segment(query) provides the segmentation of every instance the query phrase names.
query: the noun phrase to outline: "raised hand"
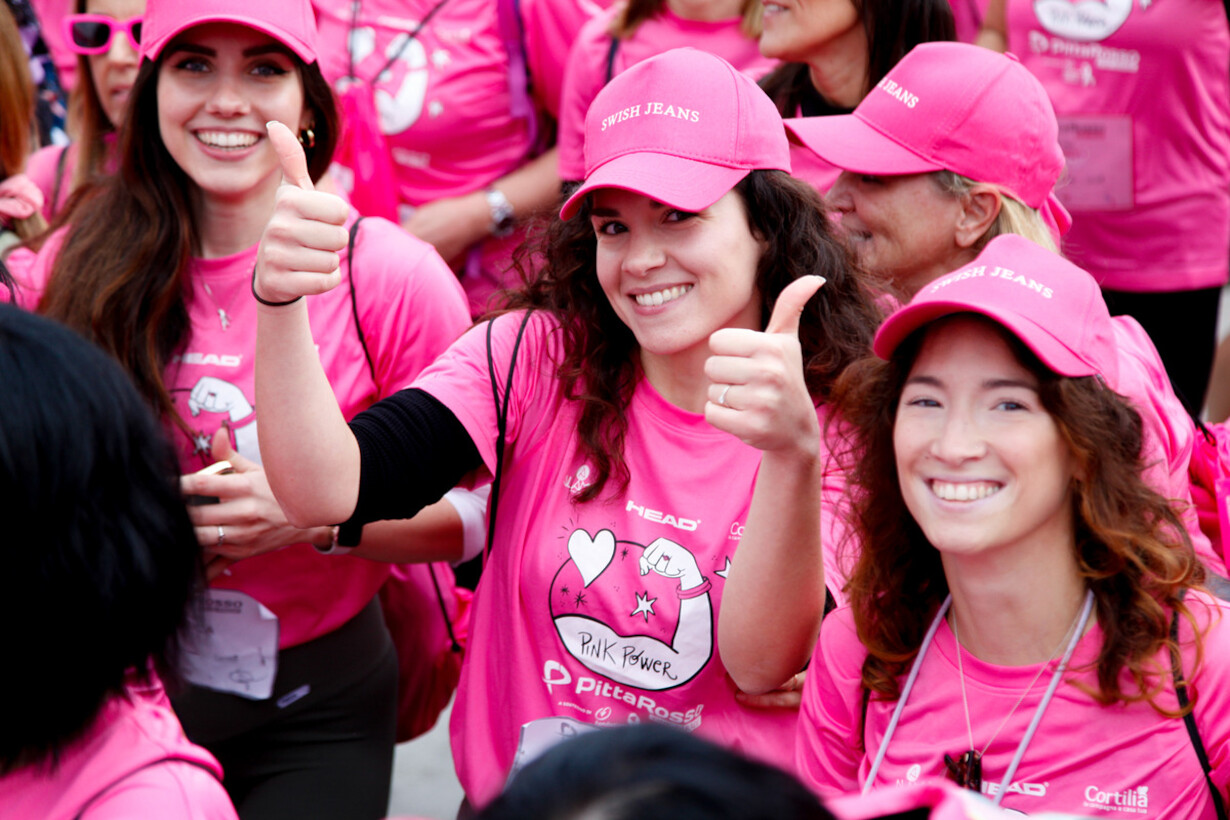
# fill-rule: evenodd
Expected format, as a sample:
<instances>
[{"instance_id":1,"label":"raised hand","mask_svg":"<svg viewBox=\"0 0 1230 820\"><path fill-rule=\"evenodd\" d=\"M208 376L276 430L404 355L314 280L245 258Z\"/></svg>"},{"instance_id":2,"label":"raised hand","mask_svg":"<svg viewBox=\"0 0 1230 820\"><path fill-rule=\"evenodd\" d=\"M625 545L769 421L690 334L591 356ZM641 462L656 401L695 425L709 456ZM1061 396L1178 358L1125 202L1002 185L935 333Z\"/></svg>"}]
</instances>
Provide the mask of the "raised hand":
<instances>
[{"instance_id":1,"label":"raised hand","mask_svg":"<svg viewBox=\"0 0 1230 820\"><path fill-rule=\"evenodd\" d=\"M344 226L349 214L349 204L335 195L315 190L309 174L303 149L290 129L275 120L267 124L269 138L280 159L284 184L279 188L273 214L260 241L253 286L256 293L267 302L288 302L301 296L323 293L340 283L339 252L347 246L348 235Z\"/></svg>"},{"instance_id":2,"label":"raised hand","mask_svg":"<svg viewBox=\"0 0 1230 820\"><path fill-rule=\"evenodd\" d=\"M710 424L761 450L770 451L795 451L806 457L815 457L819 444L819 430L814 403L805 384L798 333L801 314L805 304L825 282L821 276L807 276L794 281L780 293L765 332L729 328L716 331L709 339L711 354L704 368L711 383L704 415Z\"/></svg>"}]
</instances>

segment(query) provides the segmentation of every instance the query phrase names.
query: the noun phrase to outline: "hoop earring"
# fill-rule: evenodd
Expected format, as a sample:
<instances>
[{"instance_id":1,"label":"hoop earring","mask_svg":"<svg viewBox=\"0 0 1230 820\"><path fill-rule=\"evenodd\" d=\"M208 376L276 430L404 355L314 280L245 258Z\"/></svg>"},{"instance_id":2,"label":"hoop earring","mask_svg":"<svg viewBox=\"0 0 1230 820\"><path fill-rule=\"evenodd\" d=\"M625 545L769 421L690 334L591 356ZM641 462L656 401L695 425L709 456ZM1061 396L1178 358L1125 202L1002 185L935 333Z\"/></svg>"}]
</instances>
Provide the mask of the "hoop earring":
<instances>
[{"instance_id":1,"label":"hoop earring","mask_svg":"<svg viewBox=\"0 0 1230 820\"><path fill-rule=\"evenodd\" d=\"M300 131L298 136L298 140L305 149L315 148L316 140L315 134L312 128L308 127Z\"/></svg>"}]
</instances>

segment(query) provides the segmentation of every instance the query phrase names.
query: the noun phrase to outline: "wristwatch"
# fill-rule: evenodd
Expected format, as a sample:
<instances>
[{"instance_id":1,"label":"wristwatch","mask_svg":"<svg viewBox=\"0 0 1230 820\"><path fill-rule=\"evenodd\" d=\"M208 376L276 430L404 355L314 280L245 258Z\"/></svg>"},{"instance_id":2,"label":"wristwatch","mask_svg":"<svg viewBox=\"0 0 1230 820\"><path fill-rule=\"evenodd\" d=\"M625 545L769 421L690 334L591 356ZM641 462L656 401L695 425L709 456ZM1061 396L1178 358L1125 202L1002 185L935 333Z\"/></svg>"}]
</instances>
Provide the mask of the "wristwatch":
<instances>
[{"instance_id":1,"label":"wristwatch","mask_svg":"<svg viewBox=\"0 0 1230 820\"><path fill-rule=\"evenodd\" d=\"M491 224L489 230L491 235L498 238L507 236L512 233L515 223L515 219L513 206L502 192L491 186L484 191L491 218Z\"/></svg>"}]
</instances>

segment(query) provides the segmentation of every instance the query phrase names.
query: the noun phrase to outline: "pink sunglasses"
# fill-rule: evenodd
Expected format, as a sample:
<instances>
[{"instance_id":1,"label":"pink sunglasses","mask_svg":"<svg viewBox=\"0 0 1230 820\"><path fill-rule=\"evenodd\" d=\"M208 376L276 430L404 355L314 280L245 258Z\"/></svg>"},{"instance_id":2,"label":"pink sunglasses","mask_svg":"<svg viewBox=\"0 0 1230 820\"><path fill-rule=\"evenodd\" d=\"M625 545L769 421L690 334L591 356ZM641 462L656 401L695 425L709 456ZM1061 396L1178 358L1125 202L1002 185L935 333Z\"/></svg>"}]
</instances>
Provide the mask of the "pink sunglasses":
<instances>
[{"instance_id":1,"label":"pink sunglasses","mask_svg":"<svg viewBox=\"0 0 1230 820\"><path fill-rule=\"evenodd\" d=\"M73 14L65 17L63 21L63 33L70 50L78 54L89 55L105 53L110 49L112 41L118 30L124 30L134 51L140 52L140 36L143 20L143 16L136 16L122 22L108 16L96 14Z\"/></svg>"}]
</instances>

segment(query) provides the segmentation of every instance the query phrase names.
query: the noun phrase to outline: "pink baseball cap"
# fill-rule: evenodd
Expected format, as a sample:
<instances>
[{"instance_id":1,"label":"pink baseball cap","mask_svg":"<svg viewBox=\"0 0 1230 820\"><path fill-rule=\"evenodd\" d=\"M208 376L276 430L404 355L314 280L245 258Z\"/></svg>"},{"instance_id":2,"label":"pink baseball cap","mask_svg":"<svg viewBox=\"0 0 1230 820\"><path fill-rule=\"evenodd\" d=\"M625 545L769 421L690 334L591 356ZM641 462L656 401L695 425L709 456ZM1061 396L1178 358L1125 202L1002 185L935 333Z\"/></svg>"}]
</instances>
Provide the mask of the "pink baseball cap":
<instances>
[{"instance_id":1,"label":"pink baseball cap","mask_svg":"<svg viewBox=\"0 0 1230 820\"><path fill-rule=\"evenodd\" d=\"M148 0L141 33L141 57L153 61L175 36L192 27L210 22L231 22L258 30L282 43L307 64L317 61L316 47L317 31L315 19L309 0Z\"/></svg>"},{"instance_id":2,"label":"pink baseball cap","mask_svg":"<svg viewBox=\"0 0 1230 820\"><path fill-rule=\"evenodd\" d=\"M1066 161L1058 141L1058 124L1045 88L1014 56L958 42L921 43L902 58L849 115L792 119L786 121L787 130L805 147L842 170L880 176L902 175L948 170L971 179L995 185L1032 208L1039 209L1060 235L1067 232L1072 219L1052 192Z\"/></svg>"},{"instance_id":3,"label":"pink baseball cap","mask_svg":"<svg viewBox=\"0 0 1230 820\"><path fill-rule=\"evenodd\" d=\"M1063 376L1078 377L1101 374L1110 385L1117 384L1118 356L1113 323L1097 282L1090 274L1070 262L1020 236L1007 234L993 238L971 264L931 283L916 294L912 301L891 315L879 328L874 341L874 352L887 360L900 343L917 329L944 316L969 312L985 315L1012 331L1048 368Z\"/></svg>"},{"instance_id":4,"label":"pink baseball cap","mask_svg":"<svg viewBox=\"0 0 1230 820\"><path fill-rule=\"evenodd\" d=\"M753 169L790 170L789 144L780 115L766 94L749 78L717 56L690 47L668 51L641 62L615 77L595 98L586 115L584 148L586 179L561 208L561 217L568 220L576 213L586 195L597 188L614 187L642 194L666 205L686 211L700 211L717 201Z\"/></svg>"}]
</instances>

